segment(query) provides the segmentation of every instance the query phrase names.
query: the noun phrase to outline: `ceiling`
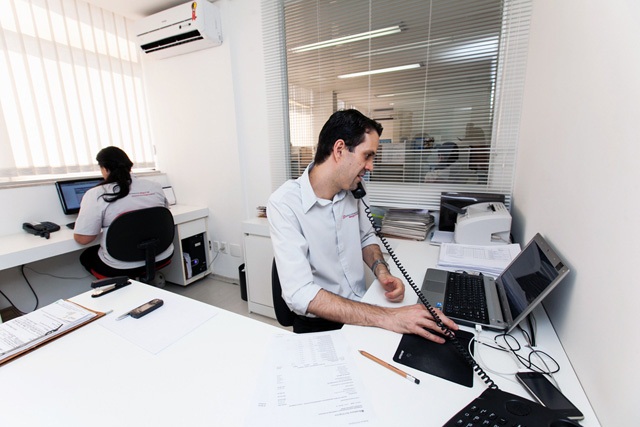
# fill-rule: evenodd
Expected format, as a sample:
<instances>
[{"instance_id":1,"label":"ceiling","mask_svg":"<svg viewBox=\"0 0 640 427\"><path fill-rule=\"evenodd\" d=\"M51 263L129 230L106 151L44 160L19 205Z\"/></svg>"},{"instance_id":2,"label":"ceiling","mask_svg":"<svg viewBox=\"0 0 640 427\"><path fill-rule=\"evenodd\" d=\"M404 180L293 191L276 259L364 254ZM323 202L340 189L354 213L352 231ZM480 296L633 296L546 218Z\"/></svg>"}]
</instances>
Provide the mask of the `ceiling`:
<instances>
[{"instance_id":1,"label":"ceiling","mask_svg":"<svg viewBox=\"0 0 640 427\"><path fill-rule=\"evenodd\" d=\"M183 4L187 0L84 0L89 3L101 8L126 17L134 21L177 5Z\"/></svg>"}]
</instances>

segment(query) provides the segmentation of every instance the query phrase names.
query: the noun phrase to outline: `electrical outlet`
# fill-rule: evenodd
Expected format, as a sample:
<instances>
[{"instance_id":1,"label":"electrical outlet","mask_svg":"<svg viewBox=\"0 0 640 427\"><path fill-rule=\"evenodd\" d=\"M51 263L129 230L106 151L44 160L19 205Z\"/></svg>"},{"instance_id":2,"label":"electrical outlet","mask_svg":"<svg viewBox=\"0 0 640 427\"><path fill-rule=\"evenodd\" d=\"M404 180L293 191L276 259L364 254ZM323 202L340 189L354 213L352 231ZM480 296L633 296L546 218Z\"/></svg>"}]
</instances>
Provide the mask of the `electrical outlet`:
<instances>
[{"instance_id":1,"label":"electrical outlet","mask_svg":"<svg viewBox=\"0 0 640 427\"><path fill-rule=\"evenodd\" d=\"M220 242L218 241L214 241L213 244L213 248L214 252L220 252Z\"/></svg>"},{"instance_id":2,"label":"electrical outlet","mask_svg":"<svg viewBox=\"0 0 640 427\"><path fill-rule=\"evenodd\" d=\"M224 253L228 253L228 247L226 242L220 242L219 251L220 252Z\"/></svg>"},{"instance_id":3,"label":"electrical outlet","mask_svg":"<svg viewBox=\"0 0 640 427\"><path fill-rule=\"evenodd\" d=\"M236 244L230 244L230 254L235 257L241 257L242 255L242 250L240 245Z\"/></svg>"}]
</instances>

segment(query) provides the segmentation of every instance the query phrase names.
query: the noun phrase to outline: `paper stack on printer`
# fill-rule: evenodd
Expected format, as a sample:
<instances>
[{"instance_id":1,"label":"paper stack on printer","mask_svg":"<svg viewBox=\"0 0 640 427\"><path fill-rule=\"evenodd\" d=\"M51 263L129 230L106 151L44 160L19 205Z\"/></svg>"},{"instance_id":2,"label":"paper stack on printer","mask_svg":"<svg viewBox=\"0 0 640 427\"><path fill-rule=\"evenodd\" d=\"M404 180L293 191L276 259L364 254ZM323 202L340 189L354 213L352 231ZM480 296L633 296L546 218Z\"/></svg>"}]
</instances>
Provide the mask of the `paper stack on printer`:
<instances>
[{"instance_id":1,"label":"paper stack on printer","mask_svg":"<svg viewBox=\"0 0 640 427\"><path fill-rule=\"evenodd\" d=\"M422 209L408 209L394 208L386 211L382 220L381 233L386 236L398 237L415 240L425 240L428 232L434 225L434 217L430 214L428 210Z\"/></svg>"},{"instance_id":2,"label":"paper stack on printer","mask_svg":"<svg viewBox=\"0 0 640 427\"><path fill-rule=\"evenodd\" d=\"M488 275L497 276L508 266L521 250L519 244L489 245L485 246L479 245L472 245L449 243L442 243L440 247L440 253L438 261L438 267L448 270L460 270L478 272Z\"/></svg>"}]
</instances>

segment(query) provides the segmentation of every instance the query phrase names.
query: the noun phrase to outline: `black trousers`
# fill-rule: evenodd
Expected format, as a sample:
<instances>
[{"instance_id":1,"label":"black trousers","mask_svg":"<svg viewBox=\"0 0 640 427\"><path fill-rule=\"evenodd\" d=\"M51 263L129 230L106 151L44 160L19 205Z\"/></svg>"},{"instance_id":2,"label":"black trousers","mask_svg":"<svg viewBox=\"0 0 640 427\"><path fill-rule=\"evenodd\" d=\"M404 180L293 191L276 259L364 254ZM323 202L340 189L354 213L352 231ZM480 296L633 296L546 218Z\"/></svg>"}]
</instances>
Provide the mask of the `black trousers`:
<instances>
[{"instance_id":1,"label":"black trousers","mask_svg":"<svg viewBox=\"0 0 640 427\"><path fill-rule=\"evenodd\" d=\"M95 245L86 249L80 256L80 261L86 270L96 277L101 276L107 277L126 276L132 278L143 276L145 268L144 266L132 269L116 269L104 263L98 255L99 245ZM156 262L156 269L164 265L167 260L171 259L172 255L160 261Z\"/></svg>"},{"instance_id":2,"label":"black trousers","mask_svg":"<svg viewBox=\"0 0 640 427\"><path fill-rule=\"evenodd\" d=\"M335 330L342 328L343 324L335 322L320 318L313 318L299 315L295 315L293 322L293 333L300 333L321 332Z\"/></svg>"}]
</instances>

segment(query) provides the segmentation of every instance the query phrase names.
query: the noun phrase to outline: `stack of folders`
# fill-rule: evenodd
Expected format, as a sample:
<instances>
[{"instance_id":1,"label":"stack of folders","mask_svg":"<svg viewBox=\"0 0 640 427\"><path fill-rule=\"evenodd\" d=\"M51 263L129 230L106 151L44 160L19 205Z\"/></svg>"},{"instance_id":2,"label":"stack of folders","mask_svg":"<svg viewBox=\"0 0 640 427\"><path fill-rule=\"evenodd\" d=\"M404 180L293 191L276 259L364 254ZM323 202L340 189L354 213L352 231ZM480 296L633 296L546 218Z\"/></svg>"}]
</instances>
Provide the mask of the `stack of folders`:
<instances>
[{"instance_id":1,"label":"stack of folders","mask_svg":"<svg viewBox=\"0 0 640 427\"><path fill-rule=\"evenodd\" d=\"M434 217L425 209L411 209L393 208L387 210L382 220L381 233L386 236L392 237L396 237L414 240L425 240L428 232L434 225Z\"/></svg>"},{"instance_id":2,"label":"stack of folders","mask_svg":"<svg viewBox=\"0 0 640 427\"><path fill-rule=\"evenodd\" d=\"M442 243L440 247L440 251L438 263L438 267L449 270L457 270L474 271L493 276L498 276L511 262L518 254L521 250L519 244L500 244L485 246L448 243Z\"/></svg>"}]
</instances>

